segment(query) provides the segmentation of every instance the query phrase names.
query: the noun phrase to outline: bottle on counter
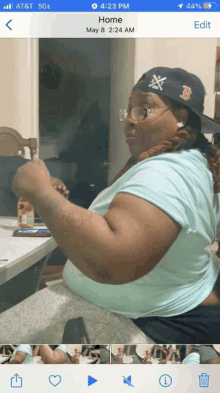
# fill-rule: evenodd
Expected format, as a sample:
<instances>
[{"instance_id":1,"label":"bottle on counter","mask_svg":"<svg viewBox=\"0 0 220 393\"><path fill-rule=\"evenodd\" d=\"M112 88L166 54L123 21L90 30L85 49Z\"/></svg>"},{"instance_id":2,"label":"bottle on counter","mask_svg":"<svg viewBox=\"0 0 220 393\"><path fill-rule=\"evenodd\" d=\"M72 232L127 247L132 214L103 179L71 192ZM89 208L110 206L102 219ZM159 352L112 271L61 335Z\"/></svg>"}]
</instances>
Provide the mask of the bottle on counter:
<instances>
[{"instance_id":1,"label":"bottle on counter","mask_svg":"<svg viewBox=\"0 0 220 393\"><path fill-rule=\"evenodd\" d=\"M175 363L175 354L173 354L172 359L172 363Z\"/></svg>"},{"instance_id":2,"label":"bottle on counter","mask_svg":"<svg viewBox=\"0 0 220 393\"><path fill-rule=\"evenodd\" d=\"M119 361L117 362L122 364L123 362L124 354L122 350L122 348L118 348L118 352L117 356L118 360Z\"/></svg>"},{"instance_id":3,"label":"bottle on counter","mask_svg":"<svg viewBox=\"0 0 220 393\"><path fill-rule=\"evenodd\" d=\"M121 348L118 348L118 352L117 356L119 359L123 358L123 353Z\"/></svg>"},{"instance_id":4,"label":"bottle on counter","mask_svg":"<svg viewBox=\"0 0 220 393\"><path fill-rule=\"evenodd\" d=\"M77 349L75 349L74 358L74 362L75 364L79 364L79 360L80 354L79 354Z\"/></svg>"},{"instance_id":5,"label":"bottle on counter","mask_svg":"<svg viewBox=\"0 0 220 393\"><path fill-rule=\"evenodd\" d=\"M149 351L145 351L145 356L144 360L146 363L151 362L151 357L149 353Z\"/></svg>"},{"instance_id":6,"label":"bottle on counter","mask_svg":"<svg viewBox=\"0 0 220 393\"><path fill-rule=\"evenodd\" d=\"M2 354L5 355L6 354L5 351L5 347L3 347L3 351Z\"/></svg>"},{"instance_id":7,"label":"bottle on counter","mask_svg":"<svg viewBox=\"0 0 220 393\"><path fill-rule=\"evenodd\" d=\"M18 227L21 228L34 228L34 209L32 205L27 201L22 198L19 198L17 207L18 215Z\"/></svg>"}]
</instances>

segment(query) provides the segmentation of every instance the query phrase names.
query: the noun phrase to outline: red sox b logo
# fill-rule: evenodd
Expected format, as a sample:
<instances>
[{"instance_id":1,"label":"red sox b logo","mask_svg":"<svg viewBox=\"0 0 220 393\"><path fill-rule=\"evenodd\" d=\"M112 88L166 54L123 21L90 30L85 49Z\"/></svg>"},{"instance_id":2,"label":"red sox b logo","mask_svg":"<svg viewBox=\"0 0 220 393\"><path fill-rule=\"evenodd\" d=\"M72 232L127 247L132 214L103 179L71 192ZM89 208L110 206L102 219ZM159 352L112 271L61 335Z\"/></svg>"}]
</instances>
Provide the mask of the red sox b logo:
<instances>
[{"instance_id":1,"label":"red sox b logo","mask_svg":"<svg viewBox=\"0 0 220 393\"><path fill-rule=\"evenodd\" d=\"M187 86L183 86L184 89L182 95L180 95L181 98L187 101L190 99L192 92L191 88Z\"/></svg>"}]
</instances>

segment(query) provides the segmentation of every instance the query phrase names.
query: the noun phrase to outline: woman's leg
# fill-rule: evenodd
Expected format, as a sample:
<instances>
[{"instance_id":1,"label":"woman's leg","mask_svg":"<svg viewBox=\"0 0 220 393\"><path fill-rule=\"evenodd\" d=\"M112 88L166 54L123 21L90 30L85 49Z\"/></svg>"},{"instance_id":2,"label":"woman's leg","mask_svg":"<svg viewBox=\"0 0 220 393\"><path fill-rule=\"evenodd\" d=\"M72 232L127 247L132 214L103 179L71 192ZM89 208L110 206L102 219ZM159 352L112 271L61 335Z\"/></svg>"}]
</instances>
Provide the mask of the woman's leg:
<instances>
[{"instance_id":1,"label":"woman's leg","mask_svg":"<svg viewBox=\"0 0 220 393\"><path fill-rule=\"evenodd\" d=\"M83 317L83 318L90 342L102 344L109 343L153 343L153 341L144 335L136 325L131 320L116 314L110 313L103 309L96 306L73 293L61 283L44 289L31 296L16 306L4 312L0 316L0 343L36 343L40 344L57 343L61 343L65 326L69 319ZM74 336L73 339L71 343L74 343Z\"/></svg>"},{"instance_id":2,"label":"woman's leg","mask_svg":"<svg viewBox=\"0 0 220 393\"><path fill-rule=\"evenodd\" d=\"M132 321L148 336L152 338L157 343L162 343L167 344L171 343L176 344L207 344L211 343L216 344L220 343L220 305L213 306L199 306L192 310L184 314L172 317L156 317L140 318Z\"/></svg>"},{"instance_id":3,"label":"woman's leg","mask_svg":"<svg viewBox=\"0 0 220 393\"><path fill-rule=\"evenodd\" d=\"M217 353L213 347L211 346L213 345L201 345L200 348L200 360L201 364L211 364L214 362L215 362L220 359L219 355Z\"/></svg>"}]
</instances>

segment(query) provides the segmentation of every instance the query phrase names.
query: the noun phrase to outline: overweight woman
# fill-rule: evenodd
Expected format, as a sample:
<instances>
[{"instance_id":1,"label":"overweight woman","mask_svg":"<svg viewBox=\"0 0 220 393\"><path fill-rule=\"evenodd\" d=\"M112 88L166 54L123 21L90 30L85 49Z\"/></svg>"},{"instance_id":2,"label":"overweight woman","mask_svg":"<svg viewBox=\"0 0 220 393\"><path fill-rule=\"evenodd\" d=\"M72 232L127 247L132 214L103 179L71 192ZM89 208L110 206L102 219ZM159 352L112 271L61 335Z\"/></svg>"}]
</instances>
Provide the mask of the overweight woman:
<instances>
[{"instance_id":1,"label":"overweight woman","mask_svg":"<svg viewBox=\"0 0 220 393\"><path fill-rule=\"evenodd\" d=\"M210 245L215 241L217 224L220 218L219 205L220 175L220 151L209 143L203 133L214 133L220 131L220 127L211 119L203 115L205 92L203 85L198 77L181 69L159 67L146 72L132 89L127 108L120 111L120 119L124 127L124 134L130 150L131 157L109 187L99 194L88 210L77 206L69 202L52 187L48 170L42 161L37 158L17 170L12 186L15 194L30 201L49 229L58 244L69 258L64 269L63 278L65 284L72 292L109 311L132 319L146 335L158 343L220 343L220 302L214 288L219 272L219 260L211 257Z\"/></svg>"},{"instance_id":2,"label":"overweight woman","mask_svg":"<svg viewBox=\"0 0 220 393\"><path fill-rule=\"evenodd\" d=\"M36 356L39 348L37 346L36 350L33 349L33 345L19 345L14 351L10 361L10 362L6 364L33 364L33 356Z\"/></svg>"}]
</instances>

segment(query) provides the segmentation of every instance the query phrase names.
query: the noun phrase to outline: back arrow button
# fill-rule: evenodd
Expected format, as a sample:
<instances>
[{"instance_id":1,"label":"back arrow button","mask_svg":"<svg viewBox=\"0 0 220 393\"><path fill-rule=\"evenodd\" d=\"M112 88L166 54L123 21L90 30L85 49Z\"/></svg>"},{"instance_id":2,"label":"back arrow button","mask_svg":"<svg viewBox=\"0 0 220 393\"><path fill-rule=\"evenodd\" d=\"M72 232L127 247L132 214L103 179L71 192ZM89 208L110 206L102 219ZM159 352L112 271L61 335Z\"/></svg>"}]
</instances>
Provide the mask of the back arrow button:
<instances>
[{"instance_id":1,"label":"back arrow button","mask_svg":"<svg viewBox=\"0 0 220 393\"><path fill-rule=\"evenodd\" d=\"M9 25L12 21L12 19L10 20L6 23L6 27L8 27L8 29L12 30L12 29Z\"/></svg>"}]
</instances>

